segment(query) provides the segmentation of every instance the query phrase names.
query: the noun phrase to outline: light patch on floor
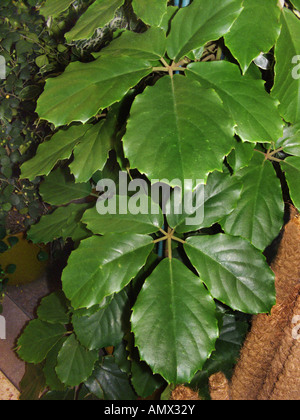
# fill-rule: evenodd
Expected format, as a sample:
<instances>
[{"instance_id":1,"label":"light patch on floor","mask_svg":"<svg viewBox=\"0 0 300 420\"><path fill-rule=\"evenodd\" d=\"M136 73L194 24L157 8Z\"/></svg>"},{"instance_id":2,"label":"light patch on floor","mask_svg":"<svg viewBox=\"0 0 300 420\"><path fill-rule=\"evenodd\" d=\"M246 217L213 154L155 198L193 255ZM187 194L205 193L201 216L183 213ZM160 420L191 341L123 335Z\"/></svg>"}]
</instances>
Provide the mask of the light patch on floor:
<instances>
[{"instance_id":1,"label":"light patch on floor","mask_svg":"<svg viewBox=\"0 0 300 420\"><path fill-rule=\"evenodd\" d=\"M0 400L5 401L14 400L18 400L20 395L19 391L15 388L13 384L6 378L4 374L0 371Z\"/></svg>"}]
</instances>

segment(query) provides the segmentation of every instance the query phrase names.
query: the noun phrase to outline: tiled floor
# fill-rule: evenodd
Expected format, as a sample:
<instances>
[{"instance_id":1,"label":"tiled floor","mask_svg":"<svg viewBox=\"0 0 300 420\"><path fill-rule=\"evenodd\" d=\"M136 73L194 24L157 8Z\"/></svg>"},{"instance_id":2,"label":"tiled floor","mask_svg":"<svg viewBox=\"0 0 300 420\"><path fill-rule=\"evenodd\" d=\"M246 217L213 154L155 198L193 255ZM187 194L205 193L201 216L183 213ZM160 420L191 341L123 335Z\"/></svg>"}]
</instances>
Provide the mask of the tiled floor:
<instances>
[{"instance_id":1,"label":"tiled floor","mask_svg":"<svg viewBox=\"0 0 300 420\"><path fill-rule=\"evenodd\" d=\"M25 286L9 286L6 295L4 299L2 316L6 319L6 340L0 340L0 400L14 400L18 399L20 382L25 372L25 365L16 355L14 351L17 340L27 323L34 318L36 309L41 298L47 295L52 291L46 278L44 278Z\"/></svg>"}]
</instances>

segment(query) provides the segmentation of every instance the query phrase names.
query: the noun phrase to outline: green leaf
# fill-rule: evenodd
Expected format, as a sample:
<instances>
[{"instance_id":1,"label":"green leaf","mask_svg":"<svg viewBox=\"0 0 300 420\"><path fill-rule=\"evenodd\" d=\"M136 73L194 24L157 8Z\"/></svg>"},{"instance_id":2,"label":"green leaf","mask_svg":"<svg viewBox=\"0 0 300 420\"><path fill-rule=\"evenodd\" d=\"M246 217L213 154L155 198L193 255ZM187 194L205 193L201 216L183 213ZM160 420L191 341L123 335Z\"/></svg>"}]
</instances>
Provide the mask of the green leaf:
<instances>
[{"instance_id":1,"label":"green leaf","mask_svg":"<svg viewBox=\"0 0 300 420\"><path fill-rule=\"evenodd\" d=\"M84 348L77 340L73 333L64 343L58 355L56 371L58 377L62 383L68 386L77 386L88 379L92 373L96 362L98 358L98 351L90 351Z\"/></svg>"},{"instance_id":2,"label":"green leaf","mask_svg":"<svg viewBox=\"0 0 300 420\"><path fill-rule=\"evenodd\" d=\"M152 0L149 6L149 0L133 0L132 4L134 11L138 17L142 19L145 23L151 26L159 26L161 23L164 16L167 12L167 6L168 0Z\"/></svg>"},{"instance_id":3,"label":"green leaf","mask_svg":"<svg viewBox=\"0 0 300 420\"><path fill-rule=\"evenodd\" d=\"M171 31L167 43L167 50L169 57L176 61L184 57L190 52L203 46L208 42L219 39L227 33L242 10L242 0L224 0L221 2L218 0L211 0L208 2L205 0L198 0L193 2L190 6L179 11L172 22Z\"/></svg>"},{"instance_id":4,"label":"green leaf","mask_svg":"<svg viewBox=\"0 0 300 420\"><path fill-rule=\"evenodd\" d=\"M37 311L37 314L40 320L53 324L60 324L64 325L69 323L69 319L67 302L65 297L62 291L57 291L42 299L41 303Z\"/></svg>"},{"instance_id":5,"label":"green leaf","mask_svg":"<svg viewBox=\"0 0 300 420\"><path fill-rule=\"evenodd\" d=\"M216 339L218 335L217 321L215 317L215 304L199 278L178 260L164 259L146 281L133 309L132 320L132 329L135 335L135 342L139 350L141 358L149 365L154 373L158 373L170 383L182 383L189 382L197 370L201 369L203 365L214 349Z\"/></svg>"},{"instance_id":6,"label":"green leaf","mask_svg":"<svg viewBox=\"0 0 300 420\"><path fill-rule=\"evenodd\" d=\"M199 205L195 204L195 210L189 214L185 210L185 206L179 214L175 214L173 202L171 208L171 213L167 216L170 227L175 228L177 233L181 233L195 231L204 227L209 227L218 222L224 217L232 212L236 206L237 202L240 197L242 188L242 184L227 174L216 172L214 172L208 176L207 184L205 186L201 186L195 191L198 193L199 189L203 187L203 200L200 196ZM191 218L188 223L187 218Z\"/></svg>"},{"instance_id":7,"label":"green leaf","mask_svg":"<svg viewBox=\"0 0 300 420\"><path fill-rule=\"evenodd\" d=\"M275 81L272 93L273 97L278 99L280 103L279 109L282 116L286 122L295 123L300 123L300 80L299 67L300 45L299 41L300 37L300 23L298 18L289 10L285 8L282 12L281 22L282 26L281 33L275 48L275 57L276 61L275 68Z\"/></svg>"},{"instance_id":8,"label":"green leaf","mask_svg":"<svg viewBox=\"0 0 300 420\"><path fill-rule=\"evenodd\" d=\"M86 63L76 62L72 63L68 66L63 74L55 78L51 78L47 79L44 94L43 92L38 101L37 112L41 118L50 121L56 126L66 125L74 121L86 122L92 117L96 115L100 109L104 109L121 100L130 88L134 87L139 81L152 72L152 68L149 61L141 59L133 59L128 56L114 56L108 55L99 58L92 62Z\"/></svg>"},{"instance_id":9,"label":"green leaf","mask_svg":"<svg viewBox=\"0 0 300 420\"><path fill-rule=\"evenodd\" d=\"M99 170L103 170L104 167L109 155L109 151L113 148L113 142L117 124L116 118L115 114L109 113L107 119L91 127L81 139L80 143L77 144L74 149L74 159L70 166L71 171L74 175L77 182L88 182L94 174Z\"/></svg>"},{"instance_id":10,"label":"green leaf","mask_svg":"<svg viewBox=\"0 0 300 420\"><path fill-rule=\"evenodd\" d=\"M295 7L296 8L300 11L300 0L291 0L291 2Z\"/></svg>"},{"instance_id":11,"label":"green leaf","mask_svg":"<svg viewBox=\"0 0 300 420\"><path fill-rule=\"evenodd\" d=\"M63 345L67 339L65 336L64 338L59 341L52 349L48 354L47 357L43 370L46 380L46 385L53 391L64 391L65 387L59 379L58 377L55 369L57 365L57 361L58 355Z\"/></svg>"},{"instance_id":12,"label":"green leaf","mask_svg":"<svg viewBox=\"0 0 300 420\"><path fill-rule=\"evenodd\" d=\"M235 148L230 154L227 158L228 163L231 167L234 173L238 171L248 165L252 158L253 157L255 144L253 143L237 141Z\"/></svg>"},{"instance_id":13,"label":"green leaf","mask_svg":"<svg viewBox=\"0 0 300 420\"><path fill-rule=\"evenodd\" d=\"M107 200L108 207L112 201L112 204L116 203L114 214L99 214L96 206L86 211L81 221L86 224L89 230L96 234L117 233L122 233L127 232L141 234L148 234L157 232L163 225L164 219L160 207L152 201L149 197L144 194L139 194L133 198L122 196L115 196ZM140 197L140 214L134 214L130 211L131 199L134 205L138 199L137 197ZM124 214L123 214L125 207L129 210Z\"/></svg>"},{"instance_id":14,"label":"green leaf","mask_svg":"<svg viewBox=\"0 0 300 420\"><path fill-rule=\"evenodd\" d=\"M48 175L54 167L60 160L69 159L75 146L84 138L84 134L92 127L88 125L73 126L67 130L63 130L59 131L47 142L42 143L38 148L36 155L32 159L25 162L21 167L22 175L22 179L27 178L31 180L41 175Z\"/></svg>"},{"instance_id":15,"label":"green leaf","mask_svg":"<svg viewBox=\"0 0 300 420\"><path fill-rule=\"evenodd\" d=\"M63 336L66 332L64 326L57 324L50 324L37 319L30 322L26 328L24 332L18 341L18 354L20 358L28 363L38 364L42 362L46 357L49 352Z\"/></svg>"},{"instance_id":16,"label":"green leaf","mask_svg":"<svg viewBox=\"0 0 300 420\"><path fill-rule=\"evenodd\" d=\"M206 285L212 296L235 310L253 314L269 312L275 303L275 288L274 275L268 265L263 255L247 241L241 238L221 234L209 236L200 236L188 238L184 248L190 260L199 273L201 279Z\"/></svg>"},{"instance_id":17,"label":"green leaf","mask_svg":"<svg viewBox=\"0 0 300 420\"><path fill-rule=\"evenodd\" d=\"M276 144L276 149L283 147L284 152L288 154L293 155L300 157L300 122L299 124L288 126L284 129L284 133L283 137L278 140Z\"/></svg>"},{"instance_id":18,"label":"green leaf","mask_svg":"<svg viewBox=\"0 0 300 420\"><path fill-rule=\"evenodd\" d=\"M60 205L65 204L77 199L84 198L90 195L92 188L90 183L75 183L73 177L66 171L61 168L58 168L46 177L45 181L41 184L40 189L40 193L43 199L43 201L52 205Z\"/></svg>"},{"instance_id":19,"label":"green leaf","mask_svg":"<svg viewBox=\"0 0 300 420\"><path fill-rule=\"evenodd\" d=\"M145 173L150 180L161 180L167 178L171 186L178 186L186 180L198 180L198 184L206 180L209 173L215 170L222 171L223 158L230 152L233 147L234 124L216 93L212 90L204 89L196 82L176 74L173 79L168 76L162 78L152 87L148 87L144 93L136 98L131 110L131 115L123 141L126 157L130 160L131 168L137 168L140 172ZM211 118L211 114L217 114L218 118ZM140 127L143 127L143 137L140 133Z\"/></svg>"},{"instance_id":20,"label":"green leaf","mask_svg":"<svg viewBox=\"0 0 300 420\"><path fill-rule=\"evenodd\" d=\"M75 0L46 0L46 3L40 8L40 12L47 20L50 16L52 17L56 17L61 13L67 9L74 1Z\"/></svg>"},{"instance_id":21,"label":"green leaf","mask_svg":"<svg viewBox=\"0 0 300 420\"><path fill-rule=\"evenodd\" d=\"M91 314L86 310L87 315L85 315L84 310L75 311L72 320L76 336L82 345L90 350L98 349L110 346L117 346L122 340L124 335L127 331L129 326L130 311L128 297L126 292L124 290L115 295L109 305L103 308L98 309L95 313Z\"/></svg>"},{"instance_id":22,"label":"green leaf","mask_svg":"<svg viewBox=\"0 0 300 420\"><path fill-rule=\"evenodd\" d=\"M38 223L32 226L29 231L27 237L34 243L47 243L60 238L66 239L71 238L74 240L82 239L88 236L88 232L80 222L81 219L84 212L89 206L88 204L71 204L66 207L61 207L54 211L53 213L43 216Z\"/></svg>"},{"instance_id":23,"label":"green leaf","mask_svg":"<svg viewBox=\"0 0 300 420\"><path fill-rule=\"evenodd\" d=\"M200 82L203 87L214 88L222 99L226 107L230 112L236 124L236 133L240 136L243 141L255 142L271 142L282 136L283 130L283 124L277 107L278 103L265 91L264 80L255 80L246 76L241 75L238 67L234 64L224 61L219 62L199 63L189 64L188 69L187 76L195 79Z\"/></svg>"},{"instance_id":24,"label":"green leaf","mask_svg":"<svg viewBox=\"0 0 300 420\"><path fill-rule=\"evenodd\" d=\"M102 28L112 20L114 16L117 9L122 6L125 0L109 0L109 2L106 0L96 0L79 19L71 31L66 34L65 36L68 43L72 41L91 38L97 28Z\"/></svg>"},{"instance_id":25,"label":"green leaf","mask_svg":"<svg viewBox=\"0 0 300 420\"><path fill-rule=\"evenodd\" d=\"M296 208L300 210L300 187L299 189L300 183L300 157L289 157L282 162L282 168L285 172L286 177L290 192L290 195L293 202Z\"/></svg>"},{"instance_id":26,"label":"green leaf","mask_svg":"<svg viewBox=\"0 0 300 420\"><path fill-rule=\"evenodd\" d=\"M112 41L108 46L104 48L98 53L93 53L95 58L108 55L119 56L125 55L130 57L133 59L143 59L157 61L165 55L166 47L166 37L164 31L159 28L149 28L145 33L137 33L130 31L123 32L121 36Z\"/></svg>"},{"instance_id":27,"label":"green leaf","mask_svg":"<svg viewBox=\"0 0 300 420\"><path fill-rule=\"evenodd\" d=\"M138 396L142 398L146 398L150 396L158 389L162 387L165 383L163 379L160 375L154 375L151 370L149 366L144 362L138 362L134 360L132 363L132 373L131 382Z\"/></svg>"},{"instance_id":28,"label":"green leaf","mask_svg":"<svg viewBox=\"0 0 300 420\"><path fill-rule=\"evenodd\" d=\"M111 400L115 400L119 401L126 400L135 400L136 396L130 384L128 376L123 372L119 368L115 362L113 356L108 356L103 358L102 364L97 365L92 375L85 384L90 391L100 399Z\"/></svg>"},{"instance_id":29,"label":"green leaf","mask_svg":"<svg viewBox=\"0 0 300 420\"><path fill-rule=\"evenodd\" d=\"M228 33L225 36L225 43L241 66L243 73L246 72L251 62L263 52L268 53L274 45L280 33L280 8L275 0L248 0L244 2L244 9L235 22Z\"/></svg>"},{"instance_id":30,"label":"green leaf","mask_svg":"<svg viewBox=\"0 0 300 420\"><path fill-rule=\"evenodd\" d=\"M272 242L279 233L283 225L284 211L284 206L280 180L277 178L276 173L271 162L265 160L264 155L256 151L253 158L248 166L240 171L235 175L244 185L244 189L236 209L227 217L221 223L221 224L226 233L236 236L241 236L249 240L258 249L263 250Z\"/></svg>"},{"instance_id":31,"label":"green leaf","mask_svg":"<svg viewBox=\"0 0 300 420\"><path fill-rule=\"evenodd\" d=\"M145 265L147 258L154 246L152 238L148 236L127 233L125 234L109 234L102 237L94 236L81 242L80 245L71 255L62 276L63 286L66 296L71 300L73 308L88 308L94 305L100 304L105 297L120 291L134 278L141 268Z\"/></svg>"}]
</instances>

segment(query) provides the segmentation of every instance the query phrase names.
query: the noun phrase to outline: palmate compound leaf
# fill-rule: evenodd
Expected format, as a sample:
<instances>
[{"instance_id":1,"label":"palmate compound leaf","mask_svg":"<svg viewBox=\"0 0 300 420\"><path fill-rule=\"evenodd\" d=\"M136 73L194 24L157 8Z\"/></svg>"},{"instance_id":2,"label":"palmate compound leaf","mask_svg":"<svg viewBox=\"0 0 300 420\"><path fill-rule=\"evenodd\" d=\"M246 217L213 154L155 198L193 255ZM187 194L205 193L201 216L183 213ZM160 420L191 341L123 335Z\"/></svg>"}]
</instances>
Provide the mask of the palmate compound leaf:
<instances>
[{"instance_id":1,"label":"palmate compound leaf","mask_svg":"<svg viewBox=\"0 0 300 420\"><path fill-rule=\"evenodd\" d=\"M205 227L209 227L218 222L233 211L241 194L242 188L242 183L228 174L216 172L214 172L208 176L207 184L204 186L200 184L193 194L196 197L199 193L199 198L194 198L193 202L192 211L187 212L187 207L189 201L181 203L181 199L175 207L174 193L172 197L170 212L167 217L169 226L175 229L177 233L191 232ZM175 208L177 208L179 214L176 215Z\"/></svg>"},{"instance_id":2,"label":"palmate compound leaf","mask_svg":"<svg viewBox=\"0 0 300 420\"><path fill-rule=\"evenodd\" d=\"M167 41L167 50L169 57L176 61L184 57L192 51L204 46L207 42L219 39L229 31L236 18L238 17L242 10L242 0L211 0L208 2L205 0L194 0L190 6L179 11L172 22L170 34Z\"/></svg>"},{"instance_id":3,"label":"palmate compound leaf","mask_svg":"<svg viewBox=\"0 0 300 420\"><path fill-rule=\"evenodd\" d=\"M247 239L257 248L263 251L275 239L283 225L284 211L284 203L282 199L282 193L280 181L271 162L266 160L263 154L255 151L249 166L236 173L235 177L242 181L244 186L241 197L235 210L220 223L226 233L236 236L240 236Z\"/></svg>"},{"instance_id":4,"label":"palmate compound leaf","mask_svg":"<svg viewBox=\"0 0 300 420\"><path fill-rule=\"evenodd\" d=\"M65 35L67 42L84 39L91 38L97 28L102 28L112 20L118 8L122 6L125 0L109 0L109 2L106 0L96 0L79 19L75 25L70 32Z\"/></svg>"},{"instance_id":5,"label":"palmate compound leaf","mask_svg":"<svg viewBox=\"0 0 300 420\"><path fill-rule=\"evenodd\" d=\"M209 173L215 170L222 171L223 158L230 153L234 146L234 124L224 107L218 95L211 89L202 89L197 82L180 75L176 75L172 78L168 76L162 78L152 87L148 87L144 93L136 98L131 110L131 114L123 141L126 156L129 160L132 168L137 168L140 172L145 173L150 180L157 180L168 179L171 186L176 186L184 185L184 180L191 180L195 183L199 184L206 180Z\"/></svg>"},{"instance_id":6,"label":"palmate compound leaf","mask_svg":"<svg viewBox=\"0 0 300 420\"><path fill-rule=\"evenodd\" d=\"M300 45L299 41L300 37L300 24L299 20L292 12L292 11L285 8L282 12L281 21L282 27L280 36L275 47L275 57L276 61L275 68L275 80L272 92L272 96L280 101L279 111L286 122L293 123L295 124L300 122L300 74L299 69Z\"/></svg>"},{"instance_id":7,"label":"palmate compound leaf","mask_svg":"<svg viewBox=\"0 0 300 420\"><path fill-rule=\"evenodd\" d=\"M275 303L275 288L274 275L268 265L263 255L247 241L241 238L221 234L209 236L196 236L188 238L184 248L191 262L198 272L201 280L205 283L212 296L235 310L253 314L269 312Z\"/></svg>"},{"instance_id":8,"label":"palmate compound leaf","mask_svg":"<svg viewBox=\"0 0 300 420\"><path fill-rule=\"evenodd\" d=\"M289 157L283 161L281 165L285 173L290 192L291 198L296 208L300 211L300 157Z\"/></svg>"},{"instance_id":9,"label":"palmate compound leaf","mask_svg":"<svg viewBox=\"0 0 300 420\"><path fill-rule=\"evenodd\" d=\"M113 213L108 212L104 214L98 212L99 204L92 208L86 211L81 221L88 226L86 227L95 234L120 233L128 232L140 234L148 234L157 232L163 225L164 221L162 213L159 205L153 202L149 197L144 194L136 194L132 197L122 196L114 196L103 201L103 206L105 206L107 210L113 205ZM137 206L141 214L135 214L135 212L130 210L133 206Z\"/></svg>"},{"instance_id":10,"label":"palmate compound leaf","mask_svg":"<svg viewBox=\"0 0 300 420\"><path fill-rule=\"evenodd\" d=\"M168 0L152 0L149 6L149 0L133 0L132 4L134 11L138 17L142 19L145 23L151 26L159 26L161 23L164 16L167 12L167 6Z\"/></svg>"},{"instance_id":11,"label":"palmate compound leaf","mask_svg":"<svg viewBox=\"0 0 300 420\"><path fill-rule=\"evenodd\" d=\"M151 236L126 233L122 234L108 234L102 237L94 236L82 241L79 246L71 255L62 276L63 288L66 295L71 301L72 305L75 309L84 308L89 308L102 302L104 298L120 291L134 278L141 268L145 265L146 261L154 246Z\"/></svg>"},{"instance_id":12,"label":"palmate compound leaf","mask_svg":"<svg viewBox=\"0 0 300 420\"><path fill-rule=\"evenodd\" d=\"M132 329L135 335L135 342L139 350L141 358L149 365L154 373L158 373L170 383L182 383L189 382L197 370L201 368L214 349L215 343L218 336L217 320L215 316L215 303L199 278L178 260L164 259L146 281L133 309L132 320Z\"/></svg>"},{"instance_id":13,"label":"palmate compound leaf","mask_svg":"<svg viewBox=\"0 0 300 420\"><path fill-rule=\"evenodd\" d=\"M124 55L119 56L107 55L99 58L92 62L86 63L77 62L69 64L64 73L58 77L48 79L46 83L45 89L38 101L37 112L41 118L53 123L56 127L68 124L74 121L80 121L84 123L97 114L99 110L104 109L121 100L127 92L146 76L152 72L152 66L149 60L136 58L133 61L132 57Z\"/></svg>"},{"instance_id":14,"label":"palmate compound leaf","mask_svg":"<svg viewBox=\"0 0 300 420\"><path fill-rule=\"evenodd\" d=\"M219 62L197 63L190 64L188 67L187 76L199 81L203 87L215 89L218 94L221 98L236 124L235 131L243 141L255 142L271 142L281 137L283 133L283 124L278 109L278 101L274 100L265 90L264 83L262 80L256 80L246 76L242 76L237 65L224 61Z\"/></svg>"},{"instance_id":15,"label":"palmate compound leaf","mask_svg":"<svg viewBox=\"0 0 300 420\"><path fill-rule=\"evenodd\" d=\"M248 0L243 3L244 9L234 23L230 30L225 36L225 43L233 55L238 61L244 74L246 72L251 62L263 52L268 53L275 43L280 33L280 8L276 0Z\"/></svg>"}]
</instances>

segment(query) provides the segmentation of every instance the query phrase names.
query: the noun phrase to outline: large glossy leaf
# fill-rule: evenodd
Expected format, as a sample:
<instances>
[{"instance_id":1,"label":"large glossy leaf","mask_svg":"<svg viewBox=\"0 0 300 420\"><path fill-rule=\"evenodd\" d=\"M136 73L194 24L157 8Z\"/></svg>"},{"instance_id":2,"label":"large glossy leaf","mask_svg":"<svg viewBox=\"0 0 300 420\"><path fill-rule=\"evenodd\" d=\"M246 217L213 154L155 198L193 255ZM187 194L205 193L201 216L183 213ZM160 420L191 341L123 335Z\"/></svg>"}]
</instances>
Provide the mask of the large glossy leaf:
<instances>
[{"instance_id":1,"label":"large glossy leaf","mask_svg":"<svg viewBox=\"0 0 300 420\"><path fill-rule=\"evenodd\" d=\"M46 357L49 352L63 336L66 332L64 326L60 324L52 324L44 322L37 319L30 322L26 328L24 332L18 341L18 354L20 358L28 363L32 363L37 364L42 362Z\"/></svg>"},{"instance_id":2,"label":"large glossy leaf","mask_svg":"<svg viewBox=\"0 0 300 420\"><path fill-rule=\"evenodd\" d=\"M275 57L276 61L275 68L275 83L271 94L280 101L280 107L279 107L282 117L289 123L300 123L300 82L299 67L300 45L299 41L300 37L300 23L298 18L288 9L284 9L282 12L281 22L282 26L281 33L275 48Z\"/></svg>"},{"instance_id":3,"label":"large glossy leaf","mask_svg":"<svg viewBox=\"0 0 300 420\"><path fill-rule=\"evenodd\" d=\"M151 237L145 235L127 234L109 234L102 237L94 236L81 242L79 248L74 251L69 258L68 265L62 275L63 287L66 295L71 301L74 308L88 308L96 304L100 304L105 297L118 292L125 287L144 265L154 245Z\"/></svg>"},{"instance_id":4,"label":"large glossy leaf","mask_svg":"<svg viewBox=\"0 0 300 420\"><path fill-rule=\"evenodd\" d=\"M65 35L68 43L75 40L86 39L90 38L94 33L96 29L104 26L110 22L113 18L117 9L122 6L125 0L109 0L109 2L106 0L96 0L79 19L73 29Z\"/></svg>"},{"instance_id":5,"label":"large glossy leaf","mask_svg":"<svg viewBox=\"0 0 300 420\"><path fill-rule=\"evenodd\" d=\"M132 5L135 12L138 17L142 19L145 23L151 26L159 26L162 21L163 17L167 12L167 6L168 0L152 0L150 5L148 0L133 0Z\"/></svg>"},{"instance_id":6,"label":"large glossy leaf","mask_svg":"<svg viewBox=\"0 0 300 420\"><path fill-rule=\"evenodd\" d=\"M244 185L244 189L236 209L227 217L221 223L224 230L228 233L235 236L241 236L249 240L258 249L263 250L272 242L279 233L283 224L284 210L284 206L280 181L277 177L271 162L265 160L264 156L256 151L253 158L248 166L237 173L236 177L242 181Z\"/></svg>"},{"instance_id":7,"label":"large glossy leaf","mask_svg":"<svg viewBox=\"0 0 300 420\"><path fill-rule=\"evenodd\" d=\"M283 148L284 152L288 154L293 155L300 157L300 123L299 123L295 125L287 126L284 130L284 135L277 141L276 145L276 149Z\"/></svg>"},{"instance_id":8,"label":"large glossy leaf","mask_svg":"<svg viewBox=\"0 0 300 420\"><path fill-rule=\"evenodd\" d=\"M282 167L285 172L286 177L290 192L290 195L293 202L299 211L300 209L300 157L289 157L282 163Z\"/></svg>"},{"instance_id":9,"label":"large glossy leaf","mask_svg":"<svg viewBox=\"0 0 300 420\"><path fill-rule=\"evenodd\" d=\"M131 115L123 141L126 155L130 162L132 168L137 168L151 180L157 180L168 179L171 186L184 185L184 180L201 180L206 181L208 174L216 169L222 171L223 158L233 149L233 122L225 110L221 101L213 90L204 89L196 82L176 74L173 79L168 76L162 78L152 87L148 87L144 93L136 98L131 111ZM218 118L211 118L213 114L218 114ZM141 136L141 126L143 131Z\"/></svg>"},{"instance_id":10,"label":"large glossy leaf","mask_svg":"<svg viewBox=\"0 0 300 420\"><path fill-rule=\"evenodd\" d=\"M48 215L43 216L39 222L31 227L27 235L28 239L35 243L46 243L51 242L56 239L62 238L64 239L71 238L74 240L82 239L90 235L89 233L80 222L84 211L90 206L86 204L71 204L68 206L59 208L52 213Z\"/></svg>"},{"instance_id":11,"label":"large glossy leaf","mask_svg":"<svg viewBox=\"0 0 300 420\"><path fill-rule=\"evenodd\" d=\"M244 8L242 12L237 19L229 31L225 36L225 43L240 64L244 74L246 72L252 60L256 58L263 52L267 53L274 45L280 33L280 9L277 1L271 0L247 0L243 2Z\"/></svg>"},{"instance_id":12,"label":"large glossy leaf","mask_svg":"<svg viewBox=\"0 0 300 420\"><path fill-rule=\"evenodd\" d=\"M60 205L72 202L71 201L89 196L92 190L90 183L75 183L73 177L66 171L61 168L58 168L50 174L40 186L40 193L44 201L52 205Z\"/></svg>"},{"instance_id":13,"label":"large glossy leaf","mask_svg":"<svg viewBox=\"0 0 300 420\"><path fill-rule=\"evenodd\" d=\"M180 383L189 382L196 371L200 369L213 350L218 333L217 321L215 317L215 304L199 278L178 260L164 259L146 281L133 309L132 322L132 329L135 335L135 342L139 349L141 359L147 362L154 373L158 373L170 383Z\"/></svg>"},{"instance_id":14,"label":"large glossy leaf","mask_svg":"<svg viewBox=\"0 0 300 420\"><path fill-rule=\"evenodd\" d=\"M111 301L110 304L103 308L99 308L96 312L90 314L88 310L84 311L84 310L75 311L72 321L76 335L82 345L91 350L98 349L105 347L118 345L122 341L124 334L128 331L130 314L128 295L125 290L115 295Z\"/></svg>"},{"instance_id":15,"label":"large glossy leaf","mask_svg":"<svg viewBox=\"0 0 300 420\"><path fill-rule=\"evenodd\" d=\"M223 173L215 172L209 175L206 186L197 187L196 194L200 188L204 188L203 199L199 200L199 206L195 203L195 210L189 214L185 211L185 206L179 214L175 214L174 209L174 203L171 207L171 213L167 216L169 225L179 233L194 231L205 227L209 227L218 222L224 217L232 212L236 206L241 194L242 187L242 183L233 178L229 175ZM197 214L200 219L197 223ZM190 218L189 222L186 221Z\"/></svg>"},{"instance_id":16,"label":"large glossy leaf","mask_svg":"<svg viewBox=\"0 0 300 420\"><path fill-rule=\"evenodd\" d=\"M92 373L96 362L98 358L98 351L90 351L86 349L79 343L74 334L71 334L69 338L65 341L58 355L57 362L56 373L63 384L70 386L77 386L89 378Z\"/></svg>"},{"instance_id":17,"label":"large glossy leaf","mask_svg":"<svg viewBox=\"0 0 300 420\"><path fill-rule=\"evenodd\" d=\"M108 55L99 58L93 62L87 63L76 62L69 65L63 74L55 78L48 79L46 83L45 90L40 97L38 101L37 111L40 117L51 122L56 126L66 125L74 121L86 122L92 117L96 115L100 109L106 108L122 99L125 94L143 78L152 72L151 65L149 61L141 59L133 59L128 56L116 56Z\"/></svg>"},{"instance_id":18,"label":"large glossy leaf","mask_svg":"<svg viewBox=\"0 0 300 420\"><path fill-rule=\"evenodd\" d=\"M21 167L22 175L21 173L22 178L27 178L31 180L40 175L48 175L54 167L60 160L69 159L75 146L83 139L85 134L91 127L88 125L82 125L80 126L74 126L67 130L62 130L53 135L49 141L43 143L39 146L35 156L30 160L26 161Z\"/></svg>"},{"instance_id":19,"label":"large glossy leaf","mask_svg":"<svg viewBox=\"0 0 300 420\"><path fill-rule=\"evenodd\" d=\"M108 203L112 201L116 203L115 214L99 214L96 206L86 211L81 221L86 224L89 230L96 234L117 233L121 233L128 232L142 234L148 234L157 232L163 225L164 220L161 210L158 205L153 202L148 196L137 194L141 199L137 204L140 208L141 214L134 214L128 210L130 210L130 198L123 196L115 196L108 200ZM125 215L119 210L124 210L124 206L127 210Z\"/></svg>"},{"instance_id":20,"label":"large glossy leaf","mask_svg":"<svg viewBox=\"0 0 300 420\"><path fill-rule=\"evenodd\" d=\"M219 62L201 63L194 63L189 65L187 75L199 81L203 87L207 87L214 88L220 96L228 110L229 110L236 124L236 132L244 141L255 142L270 142L282 136L283 126L277 106L278 102L270 97L265 91L264 82L261 80L257 80L241 75L238 67L234 64L224 61Z\"/></svg>"},{"instance_id":21,"label":"large glossy leaf","mask_svg":"<svg viewBox=\"0 0 300 420\"><path fill-rule=\"evenodd\" d=\"M205 283L213 297L229 306L233 309L248 313L257 313L268 312L275 303L275 289L274 276L263 255L247 241L241 238L221 234L209 236L200 236L188 238L184 247L187 254L192 263L199 273L201 280Z\"/></svg>"},{"instance_id":22,"label":"large glossy leaf","mask_svg":"<svg viewBox=\"0 0 300 420\"><path fill-rule=\"evenodd\" d=\"M113 357L109 356L104 357L101 364L97 365L92 375L85 384L92 393L101 399L122 401L123 400L135 400L136 396L132 388L128 377L126 373L122 372L118 366L115 362Z\"/></svg>"},{"instance_id":23,"label":"large glossy leaf","mask_svg":"<svg viewBox=\"0 0 300 420\"><path fill-rule=\"evenodd\" d=\"M45 4L40 8L40 13L48 19L51 15L51 17L56 17L61 13L67 9L74 1L75 0L46 0Z\"/></svg>"},{"instance_id":24,"label":"large glossy leaf","mask_svg":"<svg viewBox=\"0 0 300 420\"><path fill-rule=\"evenodd\" d=\"M190 6L181 10L172 21L171 30L167 43L168 56L176 61L185 56L190 52L203 46L209 41L217 40L227 33L230 29L235 20L239 15L242 9L242 0L224 0L220 2L219 0L211 0L208 2L205 0L195 0Z\"/></svg>"},{"instance_id":25,"label":"large glossy leaf","mask_svg":"<svg viewBox=\"0 0 300 420\"><path fill-rule=\"evenodd\" d=\"M130 31L125 31L122 35L111 42L108 46L104 48L98 53L93 53L94 57L105 56L110 55L115 56L126 55L134 58L150 60L158 60L164 56L166 49L166 36L163 30L159 28L150 28L145 32L141 33L137 33Z\"/></svg>"}]
</instances>

